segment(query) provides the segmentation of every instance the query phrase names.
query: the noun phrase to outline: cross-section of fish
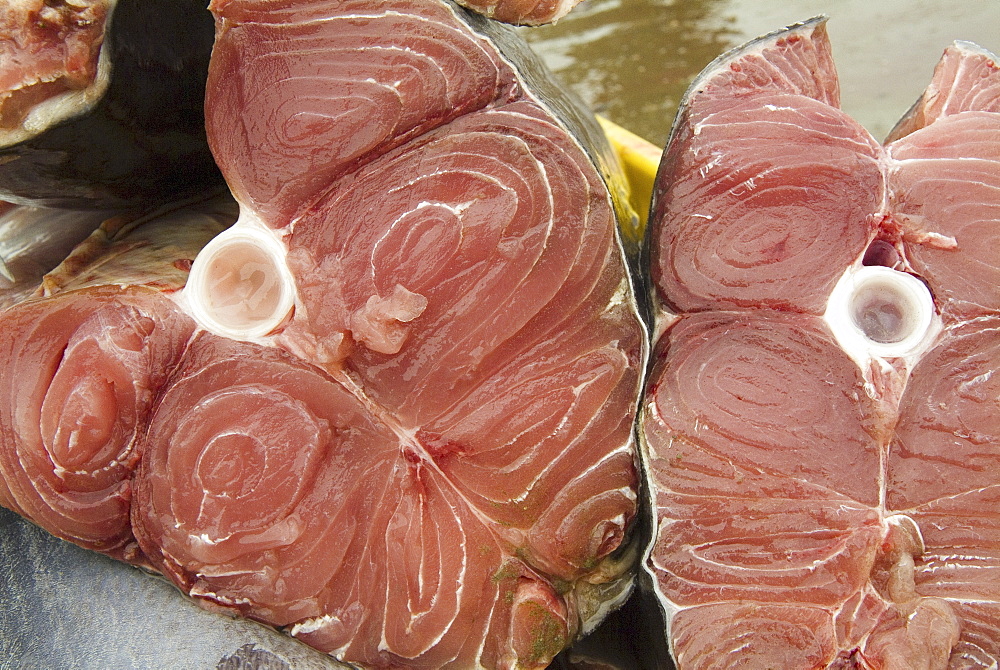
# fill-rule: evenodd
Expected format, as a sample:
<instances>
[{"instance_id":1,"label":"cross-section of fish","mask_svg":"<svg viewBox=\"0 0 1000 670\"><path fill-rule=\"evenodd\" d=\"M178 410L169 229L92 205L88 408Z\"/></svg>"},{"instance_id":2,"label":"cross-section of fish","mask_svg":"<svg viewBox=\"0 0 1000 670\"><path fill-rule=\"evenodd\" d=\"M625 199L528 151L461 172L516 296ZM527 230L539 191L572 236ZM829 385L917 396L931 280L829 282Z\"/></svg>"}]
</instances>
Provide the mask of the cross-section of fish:
<instances>
[{"instance_id":1,"label":"cross-section of fish","mask_svg":"<svg viewBox=\"0 0 1000 670\"><path fill-rule=\"evenodd\" d=\"M1000 234L1000 73L995 56L962 42L947 49L928 90L883 147L838 107L838 86L823 19L815 19L749 43L712 63L688 90L660 167L651 218L649 245L658 339L640 425L656 520L656 538L646 562L666 611L673 656L679 668L766 667L795 668L989 668L1000 660L1000 592L996 589L1000 543L995 494L1000 485L1000 390L996 375L1000 348L997 239Z\"/></svg>"},{"instance_id":2,"label":"cross-section of fish","mask_svg":"<svg viewBox=\"0 0 1000 670\"><path fill-rule=\"evenodd\" d=\"M132 494L131 478L140 456L139 448L152 406L168 374L184 352L196 324L179 310L168 296L183 286L192 259L203 245L235 219L232 200L225 197L139 219L111 218L94 231L65 261L43 279L39 294L0 313L0 501L55 535L85 547L144 564L137 552L128 516Z\"/></svg>"},{"instance_id":3,"label":"cross-section of fish","mask_svg":"<svg viewBox=\"0 0 1000 670\"><path fill-rule=\"evenodd\" d=\"M197 259L184 296L207 334L198 338L163 396L137 483L138 501L133 515L145 553L192 594L269 622L344 660L375 667L540 667L627 591L628 555L622 553L636 507L631 424L645 341L616 235L614 205L592 156L555 114L567 101L535 97L531 61L510 62L497 45L517 39L446 3L356 2L286 3L216 2L218 36L209 81L209 141L242 209L239 223L211 243ZM197 432L176 423L205 411ZM258 369L233 363L250 358L268 362Z\"/></svg>"},{"instance_id":4,"label":"cross-section of fish","mask_svg":"<svg viewBox=\"0 0 1000 670\"><path fill-rule=\"evenodd\" d=\"M63 538L156 569L203 604L268 623L341 660L365 667L540 668L629 594L637 552L633 538L638 482L633 432L647 347L615 221L630 210L610 196L616 177L595 120L550 82L513 32L446 2L278 2L235 0L212 3L218 25L206 106L209 140L240 208L239 219L193 257L184 243L143 225L109 232L82 245L43 284L50 295L8 309L0 326L7 375L26 375L39 390L21 397L7 378L8 408L0 410L2 502Z\"/></svg>"}]
</instances>

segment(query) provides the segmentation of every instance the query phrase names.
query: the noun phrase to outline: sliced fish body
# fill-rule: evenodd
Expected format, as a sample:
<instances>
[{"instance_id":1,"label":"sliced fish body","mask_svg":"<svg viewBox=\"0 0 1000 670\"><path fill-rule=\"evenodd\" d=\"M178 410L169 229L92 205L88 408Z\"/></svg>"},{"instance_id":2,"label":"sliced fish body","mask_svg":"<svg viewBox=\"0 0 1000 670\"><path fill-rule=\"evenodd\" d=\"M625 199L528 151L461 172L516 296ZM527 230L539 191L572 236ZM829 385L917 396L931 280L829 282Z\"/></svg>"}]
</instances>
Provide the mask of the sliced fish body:
<instances>
[{"instance_id":1,"label":"sliced fish body","mask_svg":"<svg viewBox=\"0 0 1000 670\"><path fill-rule=\"evenodd\" d=\"M3 73L0 77L0 198L34 206L145 211L149 207L202 192L222 182L204 137L203 96L212 41L212 18L202 2L195 0L84 0L57 4L33 0L6 4L0 11Z\"/></svg>"},{"instance_id":2,"label":"sliced fish body","mask_svg":"<svg viewBox=\"0 0 1000 670\"><path fill-rule=\"evenodd\" d=\"M11 353L34 346L47 358L38 385L45 387L59 350L74 353L74 336L97 348L109 371L131 362L122 379L86 378L106 395L121 387L143 396L113 399L132 414L64 415L96 444L107 432L121 437L105 450L117 468L91 487L104 513L98 524L84 511L62 523L46 506L70 455L54 459L37 427L37 398L12 399L4 428L1 501L59 536L160 572L204 605L268 623L343 661L365 667L539 668L626 598L633 580L638 479L633 429L647 347L616 227L616 212L631 213L613 199L604 177L615 171L606 147L588 146L597 124L551 84L514 35L447 2L267 2L234 0L212 3L218 26L207 99L208 138L241 210L236 224L210 239L155 221L107 223L42 282L47 295L6 310L0 332ZM117 332L98 318L106 311L144 332L127 353L95 344ZM65 343L41 340L40 323L72 301L86 324L65 318ZM136 316L120 316L134 301Z\"/></svg>"},{"instance_id":3,"label":"sliced fish body","mask_svg":"<svg viewBox=\"0 0 1000 670\"><path fill-rule=\"evenodd\" d=\"M661 163L652 217L670 224L656 226L650 240L650 266L659 304L677 313L723 307L741 308L763 303L772 308L822 313L829 293L845 267L863 252L874 232L874 217L881 208L885 181L879 161L882 149L859 124L838 109L839 88L822 25L813 27L751 43L742 52L722 55L693 83L678 116ZM839 257L819 263L832 252Z\"/></svg>"},{"instance_id":4,"label":"sliced fish body","mask_svg":"<svg viewBox=\"0 0 1000 670\"><path fill-rule=\"evenodd\" d=\"M194 328L194 323L180 315L156 290L103 288L80 293L70 292L55 298L23 302L3 313L2 341L4 405L0 419L5 442L0 467L9 492L5 504L61 538L119 557L128 557L132 533L128 519L130 479L139 456L135 442L158 389ZM141 346L153 334L150 346Z\"/></svg>"},{"instance_id":5,"label":"sliced fish body","mask_svg":"<svg viewBox=\"0 0 1000 670\"><path fill-rule=\"evenodd\" d=\"M134 470L140 458L140 434L145 430L151 408L168 374L180 358L197 325L168 296L185 284L178 274L205 243L232 222L234 214L225 215L226 204L208 202L141 220L109 219L43 280L37 296L13 305L0 314L0 387L5 395L0 412L0 501L55 535L85 547L142 564L128 519ZM167 245L163 230L176 231L180 219L188 229ZM151 238L159 240L158 266L150 263ZM114 277L102 275L115 267Z\"/></svg>"},{"instance_id":6,"label":"sliced fish body","mask_svg":"<svg viewBox=\"0 0 1000 670\"><path fill-rule=\"evenodd\" d=\"M271 539L238 559L256 564L279 551L289 552L288 593L256 597L229 559L181 541L164 546L162 513L140 504L146 550L195 595L226 603L248 615L288 627L292 634L345 660L367 666L540 667L628 591L627 561L618 560L635 512L637 485L630 425L645 345L615 227L615 206L591 155L554 111L566 102L536 97L521 71L542 66L508 57L495 40L476 31L483 22L446 3L309 3L216 2L218 38L209 84L209 140L241 206L239 229L263 231L281 241L275 262L289 271L295 285L294 310L275 332L245 339L305 360L336 381L349 404L331 414L317 411L316 448L329 452L309 469L317 482L306 492L287 491L289 505ZM312 533L337 533L345 554L317 556L324 563L298 588L299 562ZM158 484L174 465L158 461L142 471L138 489L154 501L173 488ZM215 536L215 513L177 521L182 537ZM239 382L221 378L205 395L212 398ZM339 509L334 526L315 518L319 509ZM201 379L201 359L186 376ZM207 433L197 450L216 444ZM189 283L188 300L202 300ZM175 393L168 385L163 408Z\"/></svg>"},{"instance_id":7,"label":"sliced fish body","mask_svg":"<svg viewBox=\"0 0 1000 670\"><path fill-rule=\"evenodd\" d=\"M679 668L751 667L987 668L1000 660L1000 602L995 586L997 544L991 491L998 486L997 336L996 254L988 251L1000 229L996 92L1000 79L995 57L962 42L947 50L925 95L882 147L837 107L837 86L822 18L757 39L707 67L686 95L658 174L648 241L659 339L639 425L655 513L656 538L645 561L667 614L671 651ZM911 326L918 331L910 345L902 333Z\"/></svg>"}]
</instances>

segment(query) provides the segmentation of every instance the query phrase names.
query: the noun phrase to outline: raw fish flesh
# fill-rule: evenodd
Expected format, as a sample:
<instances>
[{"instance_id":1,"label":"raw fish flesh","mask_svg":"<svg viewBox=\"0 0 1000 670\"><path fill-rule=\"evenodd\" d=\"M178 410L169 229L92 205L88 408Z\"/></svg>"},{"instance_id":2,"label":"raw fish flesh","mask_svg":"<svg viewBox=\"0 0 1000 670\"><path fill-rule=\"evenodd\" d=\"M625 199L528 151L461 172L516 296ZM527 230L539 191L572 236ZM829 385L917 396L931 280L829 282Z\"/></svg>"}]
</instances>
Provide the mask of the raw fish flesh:
<instances>
[{"instance_id":1,"label":"raw fish flesh","mask_svg":"<svg viewBox=\"0 0 1000 670\"><path fill-rule=\"evenodd\" d=\"M512 24L533 25L539 25L554 22L568 13L582 0L459 0L459 4L494 19Z\"/></svg>"},{"instance_id":2,"label":"raw fish flesh","mask_svg":"<svg viewBox=\"0 0 1000 670\"><path fill-rule=\"evenodd\" d=\"M838 107L838 84L823 19L814 19L762 38L722 56L705 70L687 92L660 167L650 221L649 262L657 322L654 360L639 425L651 490L656 536L646 561L664 608L672 654L678 668L991 668L1000 663L1000 519L997 515L1000 466L1000 255L1000 70L995 56L967 42L948 47L925 94L882 146Z\"/></svg>"},{"instance_id":3,"label":"raw fish flesh","mask_svg":"<svg viewBox=\"0 0 1000 670\"><path fill-rule=\"evenodd\" d=\"M163 396L161 409L179 402L264 404L298 431L296 457L281 462L260 449L283 505L258 523L199 481L188 481L190 468L163 460L172 454L232 468L253 468L213 436L233 434L225 409L202 432L158 430L140 469L134 518L140 544L156 564L194 594L273 623L338 658L369 666L540 667L627 591L627 562L618 557L636 508L631 426L644 344L616 234L613 204L593 160L552 111L568 102L534 96L519 68L541 68L527 60L512 64L496 47L514 34L488 39L475 29L498 30L446 3L310 3L214 2L219 29L207 96L209 140L242 210L239 223L201 252L185 292L205 330L246 344L201 336ZM244 322L226 312L227 298L211 291L213 264L249 249L255 263L274 263L263 310L253 307ZM260 358L261 369L246 377L222 361ZM172 497L187 487L205 500L185 512ZM257 569L266 564L286 579L261 584ZM289 303L278 288L288 272L296 292ZM280 421L263 419L244 431L249 437ZM259 379L254 394L228 391L246 386Z\"/></svg>"},{"instance_id":4,"label":"raw fish flesh","mask_svg":"<svg viewBox=\"0 0 1000 670\"><path fill-rule=\"evenodd\" d=\"M647 347L616 227L616 216L635 216L608 191L619 182L595 121L552 83L513 32L446 2L271 2L238 0L211 4L218 23L206 104L209 140L239 206L239 221L211 238L175 240L149 222L93 236L42 282L49 293L0 312L0 405L0 502L62 538L162 573L206 607L261 620L343 660L363 667L540 668L629 595L637 553L633 537L638 487L633 429Z\"/></svg>"},{"instance_id":5,"label":"raw fish flesh","mask_svg":"<svg viewBox=\"0 0 1000 670\"><path fill-rule=\"evenodd\" d=\"M21 204L82 209L141 210L202 192L221 181L205 139L203 106L205 80L212 43L212 18L202 0L74 0L66 2L20 0L0 4L0 198Z\"/></svg>"},{"instance_id":6,"label":"raw fish flesh","mask_svg":"<svg viewBox=\"0 0 1000 670\"><path fill-rule=\"evenodd\" d=\"M230 224L235 217L232 200L227 196L142 218L110 217L42 280L38 295L0 311L0 504L21 514L56 536L115 557L144 563L137 553L128 517L131 497L131 479L140 455L139 444L151 407L170 370L176 365L196 327L194 321L179 311L167 295L183 287L192 259L206 242Z\"/></svg>"}]
</instances>

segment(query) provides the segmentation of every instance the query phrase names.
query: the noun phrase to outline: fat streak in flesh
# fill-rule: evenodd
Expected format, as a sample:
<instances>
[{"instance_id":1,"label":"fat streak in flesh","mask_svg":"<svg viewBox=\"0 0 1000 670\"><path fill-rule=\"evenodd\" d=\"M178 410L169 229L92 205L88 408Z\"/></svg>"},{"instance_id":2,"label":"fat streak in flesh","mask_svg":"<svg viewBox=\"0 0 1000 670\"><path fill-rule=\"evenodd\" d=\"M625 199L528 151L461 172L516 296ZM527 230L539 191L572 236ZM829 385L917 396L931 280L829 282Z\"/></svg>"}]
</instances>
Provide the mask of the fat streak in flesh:
<instances>
[{"instance_id":1,"label":"fat streak in flesh","mask_svg":"<svg viewBox=\"0 0 1000 670\"><path fill-rule=\"evenodd\" d=\"M646 562L666 611L672 652L679 668L754 667L989 668L1000 660L1000 594L996 587L1000 533L995 506L1000 480L999 292L996 243L1000 230L1000 71L994 56L966 42L947 48L927 91L882 146L838 108L837 80L823 21L817 19L762 38L718 59L693 83L684 101L660 168L651 217L649 267L654 281L658 340L640 423L656 519L656 538Z\"/></svg>"}]
</instances>

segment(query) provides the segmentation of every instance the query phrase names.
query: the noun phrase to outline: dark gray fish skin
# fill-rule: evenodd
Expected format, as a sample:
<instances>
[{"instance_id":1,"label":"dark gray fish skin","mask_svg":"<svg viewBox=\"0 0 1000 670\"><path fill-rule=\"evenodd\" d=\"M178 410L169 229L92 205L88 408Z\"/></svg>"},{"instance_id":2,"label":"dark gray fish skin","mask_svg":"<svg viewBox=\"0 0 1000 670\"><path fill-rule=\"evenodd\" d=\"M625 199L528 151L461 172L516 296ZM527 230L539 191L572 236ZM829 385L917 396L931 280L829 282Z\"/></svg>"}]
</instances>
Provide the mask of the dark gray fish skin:
<instances>
[{"instance_id":1,"label":"dark gray fish skin","mask_svg":"<svg viewBox=\"0 0 1000 670\"><path fill-rule=\"evenodd\" d=\"M232 654L223 657L217 665L215 670L290 670L288 664L280 657L267 650L255 648L254 643L247 643Z\"/></svg>"},{"instance_id":2,"label":"dark gray fish skin","mask_svg":"<svg viewBox=\"0 0 1000 670\"><path fill-rule=\"evenodd\" d=\"M62 670L106 670L113 667L135 670L161 670L165 668L244 670L345 670L346 666L276 631L247 620L235 619L199 608L165 580L56 538L6 509L0 508L0 670L55 668Z\"/></svg>"},{"instance_id":3,"label":"dark gray fish skin","mask_svg":"<svg viewBox=\"0 0 1000 670\"><path fill-rule=\"evenodd\" d=\"M203 103L208 63L214 39L214 23L204 0L119 0L111 14L103 48L109 50L112 71L108 89L97 105L20 143L0 148L0 198L21 204L80 209L116 209L143 208L202 192L223 182L209 151L204 130Z\"/></svg>"}]
</instances>

